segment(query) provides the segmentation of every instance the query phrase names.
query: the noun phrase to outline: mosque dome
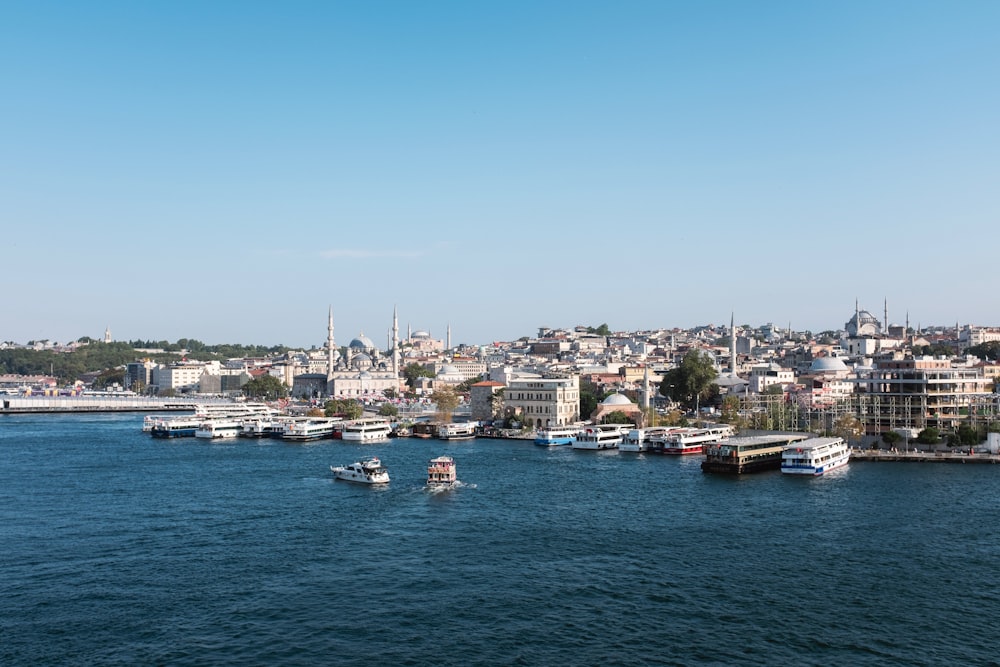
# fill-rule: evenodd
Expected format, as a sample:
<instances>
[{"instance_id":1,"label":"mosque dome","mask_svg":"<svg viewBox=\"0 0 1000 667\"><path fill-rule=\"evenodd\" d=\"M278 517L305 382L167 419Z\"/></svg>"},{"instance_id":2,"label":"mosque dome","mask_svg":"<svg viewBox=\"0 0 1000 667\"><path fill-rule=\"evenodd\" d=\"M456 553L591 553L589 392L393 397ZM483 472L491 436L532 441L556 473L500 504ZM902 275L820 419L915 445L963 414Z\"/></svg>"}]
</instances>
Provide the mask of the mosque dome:
<instances>
[{"instance_id":1,"label":"mosque dome","mask_svg":"<svg viewBox=\"0 0 1000 667\"><path fill-rule=\"evenodd\" d=\"M352 367L359 370L364 369L371 368L373 364L372 358L368 355L364 353L359 353L351 357L351 363Z\"/></svg>"},{"instance_id":2,"label":"mosque dome","mask_svg":"<svg viewBox=\"0 0 1000 667\"><path fill-rule=\"evenodd\" d=\"M816 373L827 373L849 371L847 366L839 357L819 357L814 359L810 367L810 371Z\"/></svg>"},{"instance_id":3,"label":"mosque dome","mask_svg":"<svg viewBox=\"0 0 1000 667\"><path fill-rule=\"evenodd\" d=\"M375 345L373 341L362 333L360 333L358 337L352 340L348 346L352 349L361 349L365 350L374 349Z\"/></svg>"},{"instance_id":4,"label":"mosque dome","mask_svg":"<svg viewBox=\"0 0 1000 667\"><path fill-rule=\"evenodd\" d=\"M427 331L420 330L413 332L411 338L430 338L430 334Z\"/></svg>"},{"instance_id":5,"label":"mosque dome","mask_svg":"<svg viewBox=\"0 0 1000 667\"><path fill-rule=\"evenodd\" d=\"M615 393L608 396L602 401L602 405L607 406L629 406L634 405L627 397L619 393Z\"/></svg>"}]
</instances>

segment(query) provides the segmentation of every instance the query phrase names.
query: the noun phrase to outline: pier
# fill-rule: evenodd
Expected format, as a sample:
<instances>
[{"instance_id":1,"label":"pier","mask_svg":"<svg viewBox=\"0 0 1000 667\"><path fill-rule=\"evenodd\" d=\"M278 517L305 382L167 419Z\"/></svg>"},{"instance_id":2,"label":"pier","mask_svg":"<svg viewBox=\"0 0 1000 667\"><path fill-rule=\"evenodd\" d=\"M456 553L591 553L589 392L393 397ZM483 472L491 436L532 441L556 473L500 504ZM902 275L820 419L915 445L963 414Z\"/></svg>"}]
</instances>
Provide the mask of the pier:
<instances>
[{"instance_id":1,"label":"pier","mask_svg":"<svg viewBox=\"0 0 1000 667\"><path fill-rule=\"evenodd\" d=\"M6 396L0 397L0 414L66 413L107 412L148 412L193 411L200 405L232 403L224 400L193 400L189 398L170 398L129 395L118 396L106 395L102 396Z\"/></svg>"},{"instance_id":2,"label":"pier","mask_svg":"<svg viewBox=\"0 0 1000 667\"><path fill-rule=\"evenodd\" d=\"M899 451L885 450L853 449L851 455L851 462L862 461L885 462L943 463L974 464L1000 464L1000 455L987 453L971 453L967 451L958 452L952 451Z\"/></svg>"}]
</instances>

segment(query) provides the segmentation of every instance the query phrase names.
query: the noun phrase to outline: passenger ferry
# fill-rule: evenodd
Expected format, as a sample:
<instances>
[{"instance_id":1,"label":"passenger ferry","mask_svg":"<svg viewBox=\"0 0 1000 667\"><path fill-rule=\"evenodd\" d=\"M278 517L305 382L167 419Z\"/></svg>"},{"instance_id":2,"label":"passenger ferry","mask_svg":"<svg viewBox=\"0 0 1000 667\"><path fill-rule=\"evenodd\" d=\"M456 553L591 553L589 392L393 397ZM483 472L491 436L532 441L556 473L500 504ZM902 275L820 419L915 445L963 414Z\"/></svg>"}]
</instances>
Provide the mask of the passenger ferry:
<instances>
[{"instance_id":1,"label":"passenger ferry","mask_svg":"<svg viewBox=\"0 0 1000 667\"><path fill-rule=\"evenodd\" d=\"M577 426L552 426L538 431L534 440L534 444L541 446L548 446L571 445L575 438L581 427Z\"/></svg>"},{"instance_id":2,"label":"passenger ferry","mask_svg":"<svg viewBox=\"0 0 1000 667\"><path fill-rule=\"evenodd\" d=\"M456 485L457 480L457 472L453 458L448 456L441 456L431 460L428 469L427 486L432 487L444 487Z\"/></svg>"},{"instance_id":3,"label":"passenger ferry","mask_svg":"<svg viewBox=\"0 0 1000 667\"><path fill-rule=\"evenodd\" d=\"M276 414L275 410L262 403L207 403L196 406L194 413L189 415L148 415L144 417L142 430L149 433L154 437L168 438L179 437L195 437L195 432L202 423L211 419L232 418L270 417Z\"/></svg>"},{"instance_id":4,"label":"passenger ferry","mask_svg":"<svg viewBox=\"0 0 1000 667\"><path fill-rule=\"evenodd\" d=\"M345 466L339 467L331 466L331 470L334 474L335 479L364 484L382 484L389 483L390 479L387 469L382 465L380 459L374 457Z\"/></svg>"},{"instance_id":5,"label":"passenger ferry","mask_svg":"<svg viewBox=\"0 0 1000 667\"><path fill-rule=\"evenodd\" d=\"M625 452L639 452L652 451L656 449L656 443L660 441L670 429L664 427L653 427L644 429L631 429L624 435L618 449Z\"/></svg>"},{"instance_id":6,"label":"passenger ferry","mask_svg":"<svg viewBox=\"0 0 1000 667\"><path fill-rule=\"evenodd\" d=\"M475 437L475 424L471 423L450 423L439 425L437 433L439 439L447 440L470 439Z\"/></svg>"},{"instance_id":7,"label":"passenger ferry","mask_svg":"<svg viewBox=\"0 0 1000 667\"><path fill-rule=\"evenodd\" d=\"M776 470L781 467L782 453L785 447L795 442L806 440L808 436L804 434L777 435L737 437L707 445L705 451L706 457L700 466L704 472L739 474L750 473L768 470Z\"/></svg>"},{"instance_id":8,"label":"passenger ferry","mask_svg":"<svg viewBox=\"0 0 1000 667\"><path fill-rule=\"evenodd\" d=\"M705 428L689 428L675 429L662 438L662 453L671 454L683 455L704 453L706 444L719 442L733 435L734 431L731 426L725 425Z\"/></svg>"},{"instance_id":9,"label":"passenger ferry","mask_svg":"<svg viewBox=\"0 0 1000 667\"><path fill-rule=\"evenodd\" d=\"M841 437L819 437L810 439L787 446L783 451L781 463L781 473L792 474L819 476L829 471L846 465L850 458L850 449Z\"/></svg>"},{"instance_id":10,"label":"passenger ferry","mask_svg":"<svg viewBox=\"0 0 1000 667\"><path fill-rule=\"evenodd\" d=\"M388 439L392 430L389 421L381 418L372 418L370 419L362 419L345 422L342 429L341 438L346 441L374 442Z\"/></svg>"},{"instance_id":11,"label":"passenger ferry","mask_svg":"<svg viewBox=\"0 0 1000 667\"><path fill-rule=\"evenodd\" d=\"M201 423L195 432L195 437L209 439L222 439L237 438L241 433L243 429L242 421L237 419L212 419Z\"/></svg>"},{"instance_id":12,"label":"passenger ferry","mask_svg":"<svg viewBox=\"0 0 1000 667\"><path fill-rule=\"evenodd\" d=\"M589 450L617 449L623 438L623 427L619 425L594 425L586 427L579 431L572 445L572 449Z\"/></svg>"},{"instance_id":13,"label":"passenger ferry","mask_svg":"<svg viewBox=\"0 0 1000 667\"><path fill-rule=\"evenodd\" d=\"M206 418L204 416L177 416L169 418L164 418L154 422L150 429L151 436L155 438L163 438L194 437L198 428Z\"/></svg>"},{"instance_id":14,"label":"passenger ferry","mask_svg":"<svg viewBox=\"0 0 1000 667\"><path fill-rule=\"evenodd\" d=\"M296 441L308 441L333 437L334 425L341 422L340 418L316 418L309 418L290 420L284 423L281 438Z\"/></svg>"}]
</instances>

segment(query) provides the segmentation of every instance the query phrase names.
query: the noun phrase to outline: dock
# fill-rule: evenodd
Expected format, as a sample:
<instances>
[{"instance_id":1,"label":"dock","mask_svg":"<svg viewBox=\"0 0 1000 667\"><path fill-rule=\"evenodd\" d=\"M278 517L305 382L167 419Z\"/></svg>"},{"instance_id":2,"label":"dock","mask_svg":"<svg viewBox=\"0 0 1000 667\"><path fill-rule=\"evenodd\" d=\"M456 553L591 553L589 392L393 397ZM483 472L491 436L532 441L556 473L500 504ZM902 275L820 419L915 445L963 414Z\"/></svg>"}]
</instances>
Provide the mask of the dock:
<instances>
[{"instance_id":1,"label":"dock","mask_svg":"<svg viewBox=\"0 0 1000 667\"><path fill-rule=\"evenodd\" d=\"M851 462L863 461L882 462L944 463L973 464L1000 464L1000 455L987 453L971 453L967 451L958 452L926 451L905 451L854 449L851 454Z\"/></svg>"}]
</instances>

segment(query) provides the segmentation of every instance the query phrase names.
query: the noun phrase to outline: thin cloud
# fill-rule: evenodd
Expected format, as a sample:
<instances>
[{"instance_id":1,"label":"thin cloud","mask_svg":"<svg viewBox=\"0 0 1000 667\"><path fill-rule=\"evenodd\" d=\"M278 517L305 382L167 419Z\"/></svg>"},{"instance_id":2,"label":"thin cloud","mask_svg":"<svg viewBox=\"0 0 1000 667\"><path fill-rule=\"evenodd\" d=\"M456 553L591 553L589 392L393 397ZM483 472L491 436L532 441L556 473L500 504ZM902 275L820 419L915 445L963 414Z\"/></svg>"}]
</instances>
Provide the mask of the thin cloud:
<instances>
[{"instance_id":1,"label":"thin cloud","mask_svg":"<svg viewBox=\"0 0 1000 667\"><path fill-rule=\"evenodd\" d=\"M423 255L423 251L413 250L386 250L378 249L374 250L360 249L331 249L322 251L319 253L321 257L329 259L337 258L360 259L408 258L415 258Z\"/></svg>"}]
</instances>

